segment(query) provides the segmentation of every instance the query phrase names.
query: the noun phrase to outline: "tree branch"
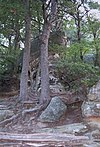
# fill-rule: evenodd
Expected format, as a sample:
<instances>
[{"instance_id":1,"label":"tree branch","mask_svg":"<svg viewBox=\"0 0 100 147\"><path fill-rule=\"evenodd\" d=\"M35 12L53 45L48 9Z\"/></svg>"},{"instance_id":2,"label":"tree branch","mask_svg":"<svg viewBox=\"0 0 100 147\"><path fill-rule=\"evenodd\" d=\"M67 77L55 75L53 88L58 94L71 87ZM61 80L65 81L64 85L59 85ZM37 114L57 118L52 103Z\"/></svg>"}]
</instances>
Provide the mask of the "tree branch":
<instances>
[{"instance_id":1,"label":"tree branch","mask_svg":"<svg viewBox=\"0 0 100 147\"><path fill-rule=\"evenodd\" d=\"M2 47L7 48L9 48L3 44L0 44Z\"/></svg>"}]
</instances>

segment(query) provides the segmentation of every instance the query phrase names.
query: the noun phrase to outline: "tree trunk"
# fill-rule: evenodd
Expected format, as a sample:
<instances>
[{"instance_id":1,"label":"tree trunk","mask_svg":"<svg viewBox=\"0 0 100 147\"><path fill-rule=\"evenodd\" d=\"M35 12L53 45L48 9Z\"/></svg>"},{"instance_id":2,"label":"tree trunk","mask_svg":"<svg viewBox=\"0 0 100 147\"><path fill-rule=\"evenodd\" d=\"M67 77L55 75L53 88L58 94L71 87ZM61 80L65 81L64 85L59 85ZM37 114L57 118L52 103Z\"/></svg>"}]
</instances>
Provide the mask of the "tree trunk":
<instances>
[{"instance_id":1,"label":"tree trunk","mask_svg":"<svg viewBox=\"0 0 100 147\"><path fill-rule=\"evenodd\" d=\"M80 32L81 34L80 25L81 25L80 22L79 12L77 12L78 14L78 18L77 22L78 20L77 25L77 35L78 43L80 44L81 39L81 35ZM80 46L80 58L83 62L83 57L82 48Z\"/></svg>"},{"instance_id":2,"label":"tree trunk","mask_svg":"<svg viewBox=\"0 0 100 147\"><path fill-rule=\"evenodd\" d=\"M49 101L50 97L49 92L49 77L48 62L48 41L50 33L51 25L50 27L49 23L45 22L44 24L43 31L41 38L41 48L40 46L41 52L41 60L40 58L41 62L40 66L41 68L41 92L40 99L40 103L43 103Z\"/></svg>"},{"instance_id":3,"label":"tree trunk","mask_svg":"<svg viewBox=\"0 0 100 147\"><path fill-rule=\"evenodd\" d=\"M40 75L40 63L39 63L36 75L35 87L34 85L35 89L35 91L36 93L39 87L40 81L39 77Z\"/></svg>"},{"instance_id":4,"label":"tree trunk","mask_svg":"<svg viewBox=\"0 0 100 147\"><path fill-rule=\"evenodd\" d=\"M99 64L98 60L99 56L98 49L96 49L95 61L94 65L97 66L99 66Z\"/></svg>"},{"instance_id":5,"label":"tree trunk","mask_svg":"<svg viewBox=\"0 0 100 147\"><path fill-rule=\"evenodd\" d=\"M24 0L25 15L25 44L23 58L23 63L21 76L20 83L20 98L23 102L23 100L27 100L28 96L28 71L29 65L30 51L31 36L31 21L29 9L29 2L28 0Z\"/></svg>"},{"instance_id":6,"label":"tree trunk","mask_svg":"<svg viewBox=\"0 0 100 147\"><path fill-rule=\"evenodd\" d=\"M95 50L96 52L94 64L95 66L99 66L99 49L95 40Z\"/></svg>"},{"instance_id":7,"label":"tree trunk","mask_svg":"<svg viewBox=\"0 0 100 147\"><path fill-rule=\"evenodd\" d=\"M40 62L41 74L41 88L40 103L43 104L47 105L48 104L50 99L49 86L49 77L48 62L48 40L50 35L50 31L52 26L52 24L55 20L55 19L57 12L57 0L52 0L48 1L48 5L45 0L44 2L43 0L43 7L42 5L43 13L44 23L43 27L43 31L41 37L41 44L40 48L41 52Z\"/></svg>"}]
</instances>

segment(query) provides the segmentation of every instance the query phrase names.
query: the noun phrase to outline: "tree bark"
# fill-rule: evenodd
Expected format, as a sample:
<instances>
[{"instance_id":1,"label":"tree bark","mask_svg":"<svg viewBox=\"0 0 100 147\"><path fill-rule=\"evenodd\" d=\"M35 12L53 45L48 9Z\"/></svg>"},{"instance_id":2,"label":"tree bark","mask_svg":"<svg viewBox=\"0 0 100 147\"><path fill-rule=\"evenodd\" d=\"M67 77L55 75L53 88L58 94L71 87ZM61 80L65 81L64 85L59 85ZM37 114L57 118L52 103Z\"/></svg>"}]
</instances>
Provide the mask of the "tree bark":
<instances>
[{"instance_id":1,"label":"tree bark","mask_svg":"<svg viewBox=\"0 0 100 147\"><path fill-rule=\"evenodd\" d=\"M31 21L29 7L29 2L28 0L24 0L25 17L25 44L23 58L23 63L21 76L20 83L20 100L27 100L28 96L28 71L29 65L30 51L31 35Z\"/></svg>"},{"instance_id":2,"label":"tree bark","mask_svg":"<svg viewBox=\"0 0 100 147\"><path fill-rule=\"evenodd\" d=\"M48 62L48 41L50 33L51 27L48 23L45 23L44 25L43 32L41 38L41 48L40 46L41 52L40 64L41 63L40 65L41 69L41 90L40 103L43 103L49 100L50 99L49 90L49 77Z\"/></svg>"},{"instance_id":3,"label":"tree bark","mask_svg":"<svg viewBox=\"0 0 100 147\"><path fill-rule=\"evenodd\" d=\"M49 2L48 0L48 4L47 6L46 2L47 1L43 2L43 14L44 22L43 31L41 37L41 44L40 48L41 52L40 62L41 66L40 64L41 70L41 88L40 103L43 104L48 104L50 99L49 88L49 77L48 62L48 40L50 35L50 31L52 26L52 24L55 20L55 17L57 13L57 0L50 0Z\"/></svg>"},{"instance_id":4,"label":"tree bark","mask_svg":"<svg viewBox=\"0 0 100 147\"><path fill-rule=\"evenodd\" d=\"M98 46L96 42L96 39L94 39L95 45L95 51L96 51L94 63L95 66L99 66L99 50Z\"/></svg>"},{"instance_id":5,"label":"tree bark","mask_svg":"<svg viewBox=\"0 0 100 147\"><path fill-rule=\"evenodd\" d=\"M77 14L77 37L79 45L81 41L81 31L80 26L81 28L81 22L79 14L79 10L76 11L78 11ZM82 48L80 46L80 58L83 62L83 57Z\"/></svg>"}]
</instances>

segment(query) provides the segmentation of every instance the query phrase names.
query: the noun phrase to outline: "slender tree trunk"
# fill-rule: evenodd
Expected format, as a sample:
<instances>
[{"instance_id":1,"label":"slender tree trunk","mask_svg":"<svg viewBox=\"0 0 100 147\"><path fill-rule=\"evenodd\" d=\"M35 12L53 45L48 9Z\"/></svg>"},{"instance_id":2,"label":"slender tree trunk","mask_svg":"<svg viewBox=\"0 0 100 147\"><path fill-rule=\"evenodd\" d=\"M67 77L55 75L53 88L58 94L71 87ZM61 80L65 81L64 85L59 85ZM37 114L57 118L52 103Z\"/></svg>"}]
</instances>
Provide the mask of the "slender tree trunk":
<instances>
[{"instance_id":1,"label":"slender tree trunk","mask_svg":"<svg viewBox=\"0 0 100 147\"><path fill-rule=\"evenodd\" d=\"M79 14L78 12L78 16L77 29L77 36L78 42L80 45L81 39L81 35L80 32L81 34L80 25L81 25L80 22ZM82 48L80 46L80 58L83 62L83 57Z\"/></svg>"},{"instance_id":2,"label":"slender tree trunk","mask_svg":"<svg viewBox=\"0 0 100 147\"><path fill-rule=\"evenodd\" d=\"M12 49L11 40L11 36L10 34L8 40L9 38L9 46L10 52L12 50L11 47Z\"/></svg>"},{"instance_id":3,"label":"slender tree trunk","mask_svg":"<svg viewBox=\"0 0 100 147\"><path fill-rule=\"evenodd\" d=\"M14 44L14 48L15 50L19 48L19 37L20 33L18 28L16 28L16 34Z\"/></svg>"},{"instance_id":4,"label":"slender tree trunk","mask_svg":"<svg viewBox=\"0 0 100 147\"><path fill-rule=\"evenodd\" d=\"M41 69L41 90L40 103L45 103L43 102L49 101L50 97L49 92L49 77L48 62L48 41L50 33L51 27L48 23L45 23L44 26L42 35L41 40L41 45L40 50L41 48L41 60L40 58L41 63L40 61L41 65L40 63Z\"/></svg>"},{"instance_id":5,"label":"slender tree trunk","mask_svg":"<svg viewBox=\"0 0 100 147\"><path fill-rule=\"evenodd\" d=\"M23 58L23 63L21 76L20 83L20 98L23 102L23 100L27 100L28 96L28 71L29 65L30 51L31 36L31 21L29 9L29 0L24 0L25 14L25 44Z\"/></svg>"},{"instance_id":6,"label":"slender tree trunk","mask_svg":"<svg viewBox=\"0 0 100 147\"><path fill-rule=\"evenodd\" d=\"M36 75L35 87L34 85L36 93L37 91L39 87L38 87L40 83L40 78L39 80L40 72L40 63L39 63Z\"/></svg>"},{"instance_id":7,"label":"slender tree trunk","mask_svg":"<svg viewBox=\"0 0 100 147\"><path fill-rule=\"evenodd\" d=\"M15 29L16 33L14 41L14 50L16 55L18 53L16 52L20 47L19 39L20 33L20 31L18 27L17 26L18 21L16 24L16 31ZM18 63L19 62L13 64L13 71L16 76L18 69ZM17 67L16 69L16 65L17 63Z\"/></svg>"},{"instance_id":8,"label":"slender tree trunk","mask_svg":"<svg viewBox=\"0 0 100 147\"><path fill-rule=\"evenodd\" d=\"M97 66L99 66L99 61L98 63L99 58L98 60L99 56L99 49L97 47L96 50L95 61L94 65Z\"/></svg>"},{"instance_id":9,"label":"slender tree trunk","mask_svg":"<svg viewBox=\"0 0 100 147\"><path fill-rule=\"evenodd\" d=\"M99 50L96 40L96 36L94 34L94 39L95 49L96 53L94 63L95 66L99 66L99 61L98 63L99 59Z\"/></svg>"}]
</instances>

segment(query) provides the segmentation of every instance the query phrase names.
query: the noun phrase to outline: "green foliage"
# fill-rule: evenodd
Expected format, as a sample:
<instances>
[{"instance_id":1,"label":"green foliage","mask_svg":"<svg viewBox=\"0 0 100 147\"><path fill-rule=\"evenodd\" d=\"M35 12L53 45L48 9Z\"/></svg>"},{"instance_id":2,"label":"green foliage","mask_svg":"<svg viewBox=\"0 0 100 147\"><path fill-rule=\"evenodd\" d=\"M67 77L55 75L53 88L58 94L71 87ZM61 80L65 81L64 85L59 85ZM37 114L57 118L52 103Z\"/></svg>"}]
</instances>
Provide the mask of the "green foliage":
<instances>
[{"instance_id":1,"label":"green foliage","mask_svg":"<svg viewBox=\"0 0 100 147\"><path fill-rule=\"evenodd\" d=\"M66 60L60 60L56 67L57 69L57 74L61 82L65 87L65 88L69 90L70 89L76 89L84 85L84 86L88 88L95 84L95 82L97 82L100 77L100 69L97 69L96 67L80 62L69 62Z\"/></svg>"},{"instance_id":2,"label":"green foliage","mask_svg":"<svg viewBox=\"0 0 100 147\"><path fill-rule=\"evenodd\" d=\"M88 17L88 29L93 36L95 35L96 38L98 38L100 33L100 21L97 19L92 17Z\"/></svg>"},{"instance_id":3,"label":"green foliage","mask_svg":"<svg viewBox=\"0 0 100 147\"><path fill-rule=\"evenodd\" d=\"M100 6L98 2L89 1L91 2L88 3L90 8L93 9L99 9L100 11Z\"/></svg>"},{"instance_id":4,"label":"green foliage","mask_svg":"<svg viewBox=\"0 0 100 147\"><path fill-rule=\"evenodd\" d=\"M89 52L90 47L89 42L88 42L84 40L83 40L79 43L77 43L77 42L70 45L71 46L67 48L63 54L63 57L61 58L68 59L66 60L77 62L75 61L80 61L80 48L82 51L83 56L87 53Z\"/></svg>"},{"instance_id":5,"label":"green foliage","mask_svg":"<svg viewBox=\"0 0 100 147\"><path fill-rule=\"evenodd\" d=\"M4 48L0 46L0 79L4 79L6 76L9 77L17 74L18 68L18 62L19 50L14 51L13 49L12 51L8 48Z\"/></svg>"},{"instance_id":6,"label":"green foliage","mask_svg":"<svg viewBox=\"0 0 100 147\"><path fill-rule=\"evenodd\" d=\"M58 53L59 55L63 55L63 53L65 53L67 49L67 47L62 45L54 44L49 44L49 52L54 53Z\"/></svg>"},{"instance_id":7,"label":"green foliage","mask_svg":"<svg viewBox=\"0 0 100 147\"><path fill-rule=\"evenodd\" d=\"M16 1L12 0L14 1L10 0L9 1L7 0L3 1L0 1L0 32L6 37L8 37L8 35L14 35L15 33L16 28L15 28L17 24L17 28L21 28L23 25L23 18L24 14L22 2L20 0Z\"/></svg>"}]
</instances>

